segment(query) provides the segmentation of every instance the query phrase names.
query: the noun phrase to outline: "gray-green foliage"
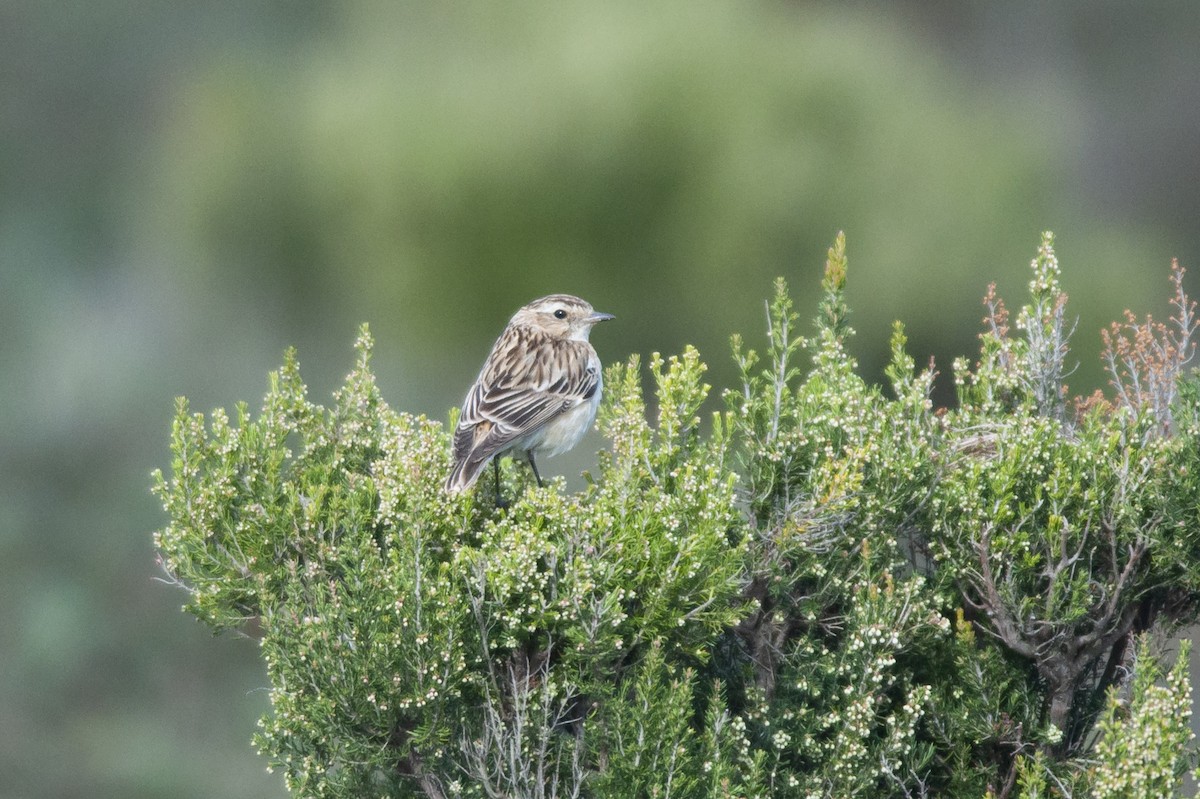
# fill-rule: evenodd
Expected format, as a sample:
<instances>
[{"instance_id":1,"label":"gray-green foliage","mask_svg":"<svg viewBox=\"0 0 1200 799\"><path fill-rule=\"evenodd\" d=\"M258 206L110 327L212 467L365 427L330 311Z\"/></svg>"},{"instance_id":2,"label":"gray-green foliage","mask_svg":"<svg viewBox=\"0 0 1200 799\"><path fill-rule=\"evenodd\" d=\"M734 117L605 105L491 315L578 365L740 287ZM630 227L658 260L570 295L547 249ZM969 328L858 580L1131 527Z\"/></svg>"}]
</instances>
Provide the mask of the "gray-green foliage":
<instances>
[{"instance_id":1,"label":"gray-green foliage","mask_svg":"<svg viewBox=\"0 0 1200 799\"><path fill-rule=\"evenodd\" d=\"M905 26L851 7L731 2L472 6L448 15L438 4L350 1L312 20L318 33L271 46L238 46L196 68L168 98L160 145L148 154L146 209L137 218L148 239L190 266L172 278L206 296L270 315L282 329L295 317L309 320L288 333L310 361L332 361L345 326L366 317L382 343L402 339L404 347L389 347L388 361L422 377L397 391L408 407L434 407L471 378L474 356L446 365L445 352L471 352L501 314L562 286L625 318L654 322L605 328L602 353L644 348L647 334L666 352L680 352L685 341L701 348L721 388L736 378L722 350L728 332L759 327L757 299L784 262L812 265L838 224L856 230L856 322L866 334L883 336L895 308L911 308L910 334L948 358L973 331L975 309L956 309L955 300L991 279L1019 279L1024 234L1043 216L1070 205L1056 170L1076 155L1075 141L1053 124L1027 125L1027 117L1049 118L1030 97L980 93ZM1127 275L1143 234L1072 218L1073 244L1087 261L1095 302L1148 302L1155 293ZM816 282L805 280L792 290L815 301ZM882 362L875 347L861 355L870 373Z\"/></svg>"},{"instance_id":2,"label":"gray-green foliage","mask_svg":"<svg viewBox=\"0 0 1200 799\"><path fill-rule=\"evenodd\" d=\"M1174 791L1191 758L1183 653L1163 686L1147 635L1196 618L1198 597L1200 396L1183 371L1191 352L1191 304L1178 290L1176 327L1128 322L1111 330L1110 361L1118 398L1070 403L1061 382L1069 367L1069 330L1050 237L1035 260L1030 302L1017 318L1023 337L1009 337L1003 305L989 292L989 322L977 364L956 363L960 407L935 413L928 396L935 374L916 371L899 324L892 338L891 395L861 379L847 350L846 257L841 236L829 253L815 335L806 341L782 280L768 306L768 343L761 355L733 341L743 380L704 432L699 411L710 390L697 351L650 361L656 412L649 422L639 359L610 368L599 426L611 444L582 492L566 495L559 480L539 489L519 467L506 468L504 491L517 500L500 509L489 486L459 497L442 493L450 449L445 425L388 408L370 375L370 334L361 332L356 366L328 409L311 403L290 352L259 413L193 415L181 399L173 432L173 476L155 481L171 522L156 537L167 571L189 590L189 610L216 629L256 626L270 674L273 713L263 720L257 743L301 796L556 797L1152 796Z\"/></svg>"}]
</instances>

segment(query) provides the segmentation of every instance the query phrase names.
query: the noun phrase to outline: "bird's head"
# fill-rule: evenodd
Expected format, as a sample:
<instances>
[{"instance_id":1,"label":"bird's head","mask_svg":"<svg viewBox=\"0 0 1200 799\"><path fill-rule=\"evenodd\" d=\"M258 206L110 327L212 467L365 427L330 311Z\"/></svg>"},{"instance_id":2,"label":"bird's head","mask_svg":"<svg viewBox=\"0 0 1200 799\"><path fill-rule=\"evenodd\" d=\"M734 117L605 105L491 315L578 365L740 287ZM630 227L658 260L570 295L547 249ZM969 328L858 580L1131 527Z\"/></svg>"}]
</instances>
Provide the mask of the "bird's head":
<instances>
[{"instance_id":1,"label":"bird's head","mask_svg":"<svg viewBox=\"0 0 1200 799\"><path fill-rule=\"evenodd\" d=\"M573 295L557 294L538 299L521 308L512 318L511 324L525 325L537 328L553 339L587 341L591 329L596 323L614 318L611 314L596 312L589 303Z\"/></svg>"}]
</instances>

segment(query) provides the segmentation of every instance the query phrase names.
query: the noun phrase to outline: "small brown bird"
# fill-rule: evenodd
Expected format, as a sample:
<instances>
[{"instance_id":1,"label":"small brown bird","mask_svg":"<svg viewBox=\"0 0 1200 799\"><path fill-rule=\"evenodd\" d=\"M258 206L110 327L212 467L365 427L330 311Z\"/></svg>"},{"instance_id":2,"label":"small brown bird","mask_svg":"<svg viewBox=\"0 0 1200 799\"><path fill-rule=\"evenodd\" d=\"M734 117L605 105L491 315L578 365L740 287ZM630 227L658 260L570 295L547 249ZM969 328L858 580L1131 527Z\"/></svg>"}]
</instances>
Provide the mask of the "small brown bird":
<instances>
[{"instance_id":1,"label":"small brown bird","mask_svg":"<svg viewBox=\"0 0 1200 799\"><path fill-rule=\"evenodd\" d=\"M594 311L591 305L575 296L560 294L537 299L516 312L496 343L465 399L453 437L453 468L444 488L452 493L470 489L490 460L495 464L498 499L499 495L499 456L507 452L524 452L540 487L542 483L534 455L557 455L574 447L592 425L600 401L602 385L602 365L588 339L592 326L615 317Z\"/></svg>"}]
</instances>

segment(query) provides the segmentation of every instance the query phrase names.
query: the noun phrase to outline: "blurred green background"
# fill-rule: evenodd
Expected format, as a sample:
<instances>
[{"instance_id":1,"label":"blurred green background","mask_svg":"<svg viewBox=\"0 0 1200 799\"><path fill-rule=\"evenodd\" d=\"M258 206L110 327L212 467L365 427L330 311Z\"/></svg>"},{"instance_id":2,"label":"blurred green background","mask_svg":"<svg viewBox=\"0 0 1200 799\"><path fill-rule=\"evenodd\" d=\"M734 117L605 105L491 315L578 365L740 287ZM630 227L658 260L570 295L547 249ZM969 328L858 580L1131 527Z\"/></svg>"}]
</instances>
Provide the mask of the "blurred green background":
<instances>
[{"instance_id":1,"label":"blurred green background","mask_svg":"<svg viewBox=\"0 0 1200 799\"><path fill-rule=\"evenodd\" d=\"M594 336L605 362L697 344L718 387L731 386L730 332L760 342L772 277L786 275L806 319L813 316L823 254L839 228L847 231L855 350L867 375L878 380L893 318L906 321L917 362L937 358L943 402L951 357L973 352L988 281L1019 307L1040 231L1053 228L1078 324L1073 389L1085 393L1105 382L1096 367L1100 328L1124 309L1164 314L1169 260L1200 261L1200 17L1192 3L787 2L610 4L285 3L278 0L30 2L0 3L0 676L0 797L283 797L283 786L248 745L256 718L267 709L266 678L251 640L212 636L178 609L183 596L158 581L150 533L165 520L148 490L150 470L166 466L173 397L186 394L200 411L260 399L286 345L296 345L314 399L324 402L351 365L356 324L369 321L377 338L376 373L391 405L446 419L513 309L546 292L575 292L619 318ZM594 435L573 454L543 468L576 481L602 442Z\"/></svg>"}]
</instances>

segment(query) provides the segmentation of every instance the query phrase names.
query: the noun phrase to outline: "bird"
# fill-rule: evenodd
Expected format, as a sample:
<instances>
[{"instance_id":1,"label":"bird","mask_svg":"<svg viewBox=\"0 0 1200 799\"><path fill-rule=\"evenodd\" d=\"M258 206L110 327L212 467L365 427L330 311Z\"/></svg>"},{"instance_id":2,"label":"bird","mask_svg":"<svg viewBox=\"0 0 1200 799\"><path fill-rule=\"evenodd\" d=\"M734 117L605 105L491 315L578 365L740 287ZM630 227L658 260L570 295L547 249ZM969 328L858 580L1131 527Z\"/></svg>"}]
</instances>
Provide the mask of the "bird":
<instances>
[{"instance_id":1,"label":"bird","mask_svg":"<svg viewBox=\"0 0 1200 799\"><path fill-rule=\"evenodd\" d=\"M453 436L453 466L444 488L451 495L471 488L490 460L495 469L497 505L500 501L499 457L507 452L524 453L540 488L543 484L534 455L554 456L575 447L593 423L602 393L602 363L588 340L593 325L615 318L612 314L596 312L590 304L574 295L554 294L534 300L517 311L495 343L476 380L466 394Z\"/></svg>"}]
</instances>

